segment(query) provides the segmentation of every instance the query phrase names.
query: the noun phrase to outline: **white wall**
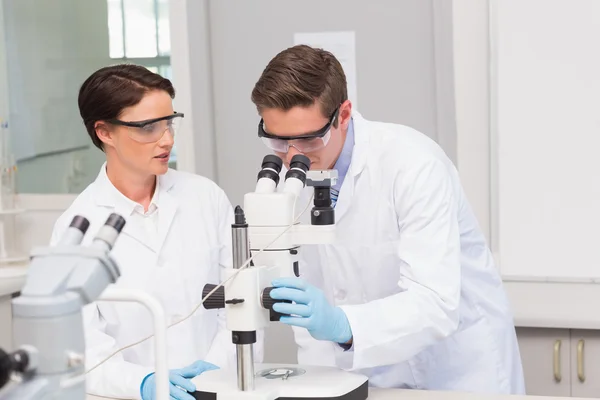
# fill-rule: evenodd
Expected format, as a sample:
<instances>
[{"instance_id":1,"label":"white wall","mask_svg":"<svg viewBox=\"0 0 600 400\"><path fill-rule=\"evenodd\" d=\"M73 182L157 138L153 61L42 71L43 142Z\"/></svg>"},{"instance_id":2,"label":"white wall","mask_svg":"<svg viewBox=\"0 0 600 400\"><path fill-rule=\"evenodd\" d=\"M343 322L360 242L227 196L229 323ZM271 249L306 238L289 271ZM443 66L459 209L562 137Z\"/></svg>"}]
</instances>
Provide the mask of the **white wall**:
<instances>
[{"instance_id":1,"label":"white wall","mask_svg":"<svg viewBox=\"0 0 600 400\"><path fill-rule=\"evenodd\" d=\"M600 143L598 111L600 104L600 54L597 50L600 33L600 2L593 0L495 0L493 18L495 28L493 32L492 64L496 69L497 88L493 93L495 116L492 133L494 148L492 167L495 171L493 183L496 192L492 199L498 217L493 226L498 235L498 247L502 271L504 275L559 280L583 280L599 277L600 254L598 250L600 217L600 158L598 154Z\"/></svg>"},{"instance_id":2,"label":"white wall","mask_svg":"<svg viewBox=\"0 0 600 400\"><path fill-rule=\"evenodd\" d=\"M5 48L5 40L4 29L0 29L0 120L4 120L8 119L8 90L6 90L8 85L7 66L7 60ZM0 7L0 27L4 27L4 16L3 7ZM0 147L0 154L2 149Z\"/></svg>"},{"instance_id":3,"label":"white wall","mask_svg":"<svg viewBox=\"0 0 600 400\"><path fill-rule=\"evenodd\" d=\"M506 258L501 257L502 250L499 245L498 218L498 177L495 172L498 160L492 157L490 149L497 149L498 142L491 139L503 133L490 130L497 124L495 111L497 104L492 101L499 88L495 87L498 72L491 57L496 56L490 44L490 32L496 29L495 20L488 17L488 5L506 4L505 0L454 0L454 48L458 149L458 165L464 187L482 226L487 226L494 254L504 278L504 284L511 302L517 326L532 327L598 329L597 313L594 309L600 300L600 292L596 284L589 279L560 279L549 277L546 273L546 264L536 254L551 257L554 249L566 250L560 245L546 243L543 249L533 254L533 262L528 262L523 269L522 257L512 257L516 264L508 265ZM539 1L536 6L534 1L510 1L516 7L529 7L534 5L535 11L529 15L529 21L517 29L537 27L530 21L537 21L541 18L540 9L561 3L564 15L558 17L552 28L562 27L553 33L558 35L559 43L581 28L576 26L591 16L597 18L597 2L564 0L558 1ZM570 198L575 193L594 188L590 183L597 183L597 169L582 168L579 173L588 173L588 183L579 182L577 188L561 189ZM537 139L539 145L529 148L530 164L544 158L534 157L542 150L544 142L557 140L556 136L550 138L548 130L541 132L534 130L534 135L541 134ZM582 18L572 18L568 15L582 5L590 7ZM574 49L570 48L565 51L549 51L547 61L554 63L556 58ZM565 146L569 146L569 138L573 137L568 129L558 134ZM551 112L537 118L544 123L551 122L558 113ZM587 266L587 276L597 276L597 265ZM546 95L558 101L566 100L560 92ZM523 252L531 251L526 239L518 246ZM570 262L562 266L562 271L568 273L574 264ZM581 40L593 42L596 35L584 35ZM570 65L574 58L563 58L559 64ZM534 268L537 276L527 276L527 267ZM598 102L593 100L580 109L592 106L597 108ZM592 43L586 47L590 53L597 54L593 49L597 47ZM561 231L561 234L578 235L582 232ZM582 249L586 251L595 251L597 244ZM512 29L512 21L509 17L504 26ZM597 237L597 227L586 239ZM516 192L508 195L524 197L528 194ZM554 225L547 233L551 235L559 229ZM548 185L554 195L559 186ZM577 253L580 246L572 246L570 252ZM551 214L547 216L549 222L556 221ZM586 157L593 162L597 160L596 156ZM580 102L581 98L573 97L571 101ZM525 88L524 94L529 95L530 88ZM588 139L597 140L597 136L590 135ZM555 157L556 162L565 161L560 157ZM577 165L578 159L574 164L567 162L565 166ZM583 75L574 74L567 79ZM533 185L536 179L528 179ZM589 146L596 150L597 144ZM585 218L578 222L587 223ZM557 49L551 41L549 45Z\"/></svg>"},{"instance_id":4,"label":"white wall","mask_svg":"<svg viewBox=\"0 0 600 400\"><path fill-rule=\"evenodd\" d=\"M457 127L457 164L464 189L482 229L494 250L494 239L490 226L490 141L489 47L488 0L453 0L453 29L456 121Z\"/></svg>"}]
</instances>

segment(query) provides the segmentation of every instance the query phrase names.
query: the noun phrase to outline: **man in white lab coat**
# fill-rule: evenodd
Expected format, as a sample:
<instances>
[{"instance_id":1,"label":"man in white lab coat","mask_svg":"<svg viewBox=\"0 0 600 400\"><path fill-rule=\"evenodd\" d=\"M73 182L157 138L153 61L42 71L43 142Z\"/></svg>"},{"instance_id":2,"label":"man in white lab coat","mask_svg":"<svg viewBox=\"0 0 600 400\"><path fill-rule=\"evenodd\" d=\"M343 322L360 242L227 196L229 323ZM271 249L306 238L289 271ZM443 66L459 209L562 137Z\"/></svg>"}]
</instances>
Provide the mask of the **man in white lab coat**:
<instances>
[{"instance_id":1,"label":"man in white lab coat","mask_svg":"<svg viewBox=\"0 0 600 400\"><path fill-rule=\"evenodd\" d=\"M233 210L224 192L214 183L206 178L169 169L168 165L176 128L184 115L173 111L172 102L175 93L170 81L137 65L118 65L101 69L90 76L82 86L79 95L79 105L81 116L93 143L106 154L106 160L95 181L86 188L56 223L52 240L56 244L75 214L91 220L87 238L91 240L111 212L118 213L126 219L126 224L112 251L112 255L120 267L121 275L116 286L144 291L159 300L165 309L169 324L181 322L169 329L167 337L172 399L193 400L191 393L196 389L191 379L207 370L235 366L235 350L230 333L225 329L224 316L201 307L189 318L183 321L201 302L202 289L206 283L219 282L221 266L231 266L231 225L233 221ZM118 353L103 364L98 365L116 350L140 341L153 333L152 317L142 305L130 303L97 302L84 308L84 323L86 338L86 370L94 369L87 376L87 393L117 398L139 398L150 400L155 399L153 340L149 340ZM260 340L255 347L258 361L263 357Z\"/></svg>"},{"instance_id":2,"label":"man in white lab coat","mask_svg":"<svg viewBox=\"0 0 600 400\"><path fill-rule=\"evenodd\" d=\"M281 279L273 282L272 298L294 302L276 304L275 311L290 315L280 320L294 327L300 363L334 365L366 374L374 386L499 393L524 393L524 379L512 316L502 282L484 238L461 186L457 170L439 146L423 134L406 126L366 120L353 110L347 95L345 75L339 62L327 51L300 45L285 50L272 59L254 87L252 98L262 119L257 134L288 165L294 154L303 153L311 159L311 169L338 169L340 180L331 192L337 223L337 239L334 245L303 246L300 278Z\"/></svg>"}]
</instances>

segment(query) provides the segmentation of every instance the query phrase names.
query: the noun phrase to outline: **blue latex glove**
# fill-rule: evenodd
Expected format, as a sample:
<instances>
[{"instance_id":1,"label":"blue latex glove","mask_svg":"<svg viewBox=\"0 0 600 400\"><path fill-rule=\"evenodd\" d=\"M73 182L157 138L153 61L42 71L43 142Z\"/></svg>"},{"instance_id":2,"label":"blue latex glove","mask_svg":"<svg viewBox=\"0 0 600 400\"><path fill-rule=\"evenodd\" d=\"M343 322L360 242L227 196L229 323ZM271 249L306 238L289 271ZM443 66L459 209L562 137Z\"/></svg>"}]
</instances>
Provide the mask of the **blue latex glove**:
<instances>
[{"instance_id":1,"label":"blue latex glove","mask_svg":"<svg viewBox=\"0 0 600 400\"><path fill-rule=\"evenodd\" d=\"M170 385L169 390L171 400L196 400L187 392L196 392L195 384L189 380L195 377L206 371L218 369L215 365L200 360L184 368L171 370L169 374ZM153 372L144 378L140 387L141 396L143 400L152 400L156 399L156 377Z\"/></svg>"},{"instance_id":2,"label":"blue latex glove","mask_svg":"<svg viewBox=\"0 0 600 400\"><path fill-rule=\"evenodd\" d=\"M273 280L272 284L275 288L270 293L271 298L278 300L289 300L297 304L283 303L275 303L273 307L274 311L284 314L290 314L294 316L284 316L280 318L280 322L290 325L306 328L315 339L330 341L341 344L349 342L352 338L352 331L346 315L340 307L334 307L329 304L323 292L319 289L298 278L282 278Z\"/></svg>"}]
</instances>

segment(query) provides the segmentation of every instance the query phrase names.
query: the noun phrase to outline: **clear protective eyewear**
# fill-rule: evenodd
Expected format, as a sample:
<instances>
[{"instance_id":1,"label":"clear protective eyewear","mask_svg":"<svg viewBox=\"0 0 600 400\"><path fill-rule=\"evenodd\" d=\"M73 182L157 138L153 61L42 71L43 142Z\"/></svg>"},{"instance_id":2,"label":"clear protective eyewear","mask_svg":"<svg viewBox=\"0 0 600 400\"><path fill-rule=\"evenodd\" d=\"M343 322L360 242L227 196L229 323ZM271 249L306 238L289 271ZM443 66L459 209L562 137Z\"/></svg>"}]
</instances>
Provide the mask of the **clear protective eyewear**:
<instances>
[{"instance_id":1,"label":"clear protective eyewear","mask_svg":"<svg viewBox=\"0 0 600 400\"><path fill-rule=\"evenodd\" d=\"M292 146L302 153L310 153L324 148L327 144L331 136L331 127L335 122L339 113L339 106L331 116L329 122L322 128L315 132L305 134L286 137L268 133L265 129L263 119L260 120L258 128L258 135L262 140L265 145L273 151L281 153L287 153Z\"/></svg>"},{"instance_id":2,"label":"clear protective eyewear","mask_svg":"<svg viewBox=\"0 0 600 400\"><path fill-rule=\"evenodd\" d=\"M128 127L128 132L131 139L141 143L150 143L159 141L168 129L173 137L181 124L184 114L175 112L174 114L163 117L140 121L123 121L116 119L107 120L108 123Z\"/></svg>"}]
</instances>

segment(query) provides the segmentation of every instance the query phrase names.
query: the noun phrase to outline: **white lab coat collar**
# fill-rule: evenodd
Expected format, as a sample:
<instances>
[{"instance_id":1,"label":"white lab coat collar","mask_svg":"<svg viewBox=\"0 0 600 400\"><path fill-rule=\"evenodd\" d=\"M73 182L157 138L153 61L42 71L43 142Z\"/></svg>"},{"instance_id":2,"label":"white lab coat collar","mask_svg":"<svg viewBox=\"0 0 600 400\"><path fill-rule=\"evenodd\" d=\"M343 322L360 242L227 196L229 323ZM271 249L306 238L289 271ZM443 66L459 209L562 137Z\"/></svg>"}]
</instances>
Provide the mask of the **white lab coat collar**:
<instances>
[{"instance_id":1,"label":"white lab coat collar","mask_svg":"<svg viewBox=\"0 0 600 400\"><path fill-rule=\"evenodd\" d=\"M173 188L175 184L172 171L168 170L166 174L158 176L156 191L152 200L156 205L158 209L159 229L158 233L159 237L156 248L152 248L150 244L145 240L146 236L143 231L142 227L126 224L122 232L134 238L158 253L161 249L170 228L171 223L178 207L178 202L175 197L169 193ZM131 215L135 208L136 203L126 197L114 187L106 173L106 163L104 163L100 170L95 182L95 190L94 197L98 206L114 208L114 212L121 215L126 219Z\"/></svg>"},{"instance_id":2,"label":"white lab coat collar","mask_svg":"<svg viewBox=\"0 0 600 400\"><path fill-rule=\"evenodd\" d=\"M350 164L347 174L340 191L335 209L336 217L336 221L340 221L343 217L351 205L354 192L355 179L364 169L367 163L370 144L370 137L369 121L365 120L357 111L353 111L352 115L354 127L354 141L355 141Z\"/></svg>"},{"instance_id":3,"label":"white lab coat collar","mask_svg":"<svg viewBox=\"0 0 600 400\"><path fill-rule=\"evenodd\" d=\"M350 176L356 176L361 173L365 166L367 161L370 138L368 125L370 121L365 120L358 111L353 111L352 115L354 127L354 131L355 145L352 154L351 163L349 169Z\"/></svg>"}]
</instances>

